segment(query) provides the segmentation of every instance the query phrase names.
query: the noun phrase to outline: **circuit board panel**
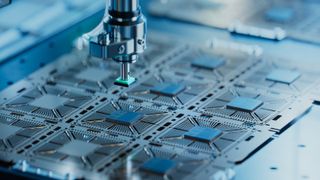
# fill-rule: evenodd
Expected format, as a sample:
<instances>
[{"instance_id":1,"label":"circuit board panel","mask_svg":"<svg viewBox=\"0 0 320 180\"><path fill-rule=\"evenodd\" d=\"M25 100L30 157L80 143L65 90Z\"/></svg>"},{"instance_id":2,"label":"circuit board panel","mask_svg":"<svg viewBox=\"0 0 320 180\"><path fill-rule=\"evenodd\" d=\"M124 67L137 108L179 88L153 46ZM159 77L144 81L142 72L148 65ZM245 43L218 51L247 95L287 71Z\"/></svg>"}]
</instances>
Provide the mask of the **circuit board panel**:
<instances>
[{"instance_id":1,"label":"circuit board panel","mask_svg":"<svg viewBox=\"0 0 320 180\"><path fill-rule=\"evenodd\" d=\"M11 162L9 167L16 171L58 179L71 178L103 179L107 178L121 179L137 177L144 179L198 179L211 177L215 179L232 178L232 168L246 160L260 148L272 140L272 136L281 133L301 115L309 109L312 103L309 93L309 88L303 85L318 82L314 73L291 69L279 72L285 74L285 79L276 72L272 74L264 74L263 67L271 63L267 55L262 54L254 47L245 50L227 42L208 45L190 44L178 39L173 44L169 35L150 33L150 45L147 51L132 68L132 73L138 78L137 82L128 88L113 85L113 80L118 77L117 64L112 61L103 61L88 57L86 52L75 50L36 72L25 79L4 90L0 95L0 126L5 129L0 135L2 142L0 152L2 161ZM312 76L312 83L306 77Z\"/></svg>"}]
</instances>

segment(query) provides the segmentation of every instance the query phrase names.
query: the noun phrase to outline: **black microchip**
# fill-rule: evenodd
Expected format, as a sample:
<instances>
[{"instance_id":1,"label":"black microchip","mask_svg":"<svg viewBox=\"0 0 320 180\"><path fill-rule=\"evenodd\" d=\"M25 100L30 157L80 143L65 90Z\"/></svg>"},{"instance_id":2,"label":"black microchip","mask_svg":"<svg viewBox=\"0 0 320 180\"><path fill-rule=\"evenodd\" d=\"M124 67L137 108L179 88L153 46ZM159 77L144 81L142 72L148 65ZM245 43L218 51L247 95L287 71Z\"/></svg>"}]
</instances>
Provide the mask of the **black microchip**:
<instances>
[{"instance_id":1,"label":"black microchip","mask_svg":"<svg viewBox=\"0 0 320 180\"><path fill-rule=\"evenodd\" d=\"M1 128L0 135L0 139L4 139L9 137L10 136L14 134L20 130L21 130L21 128L14 126L12 126L4 124L0 124L0 130Z\"/></svg>"},{"instance_id":2,"label":"black microchip","mask_svg":"<svg viewBox=\"0 0 320 180\"><path fill-rule=\"evenodd\" d=\"M218 129L211 128L205 127L201 127L195 126L197 127L194 127L184 134L184 137L190 139L198 141L206 142L210 142L217 137L222 134L222 131Z\"/></svg>"},{"instance_id":3,"label":"black microchip","mask_svg":"<svg viewBox=\"0 0 320 180\"><path fill-rule=\"evenodd\" d=\"M120 111L115 111L109 115L107 116L107 120L108 120L115 123L120 124L126 125L130 125L138 121L144 117L144 114L135 112L131 112L119 110Z\"/></svg>"},{"instance_id":4,"label":"black microchip","mask_svg":"<svg viewBox=\"0 0 320 180\"><path fill-rule=\"evenodd\" d=\"M238 110L242 111L251 112L255 110L262 105L263 105L263 102L259 100L250 98L241 97L237 97L232 100L232 101L227 104L227 108Z\"/></svg>"},{"instance_id":5,"label":"black microchip","mask_svg":"<svg viewBox=\"0 0 320 180\"><path fill-rule=\"evenodd\" d=\"M154 87L155 88L150 89L150 92L156 94L160 95L173 97L177 95L183 91L186 87L182 84L169 83L165 83Z\"/></svg>"},{"instance_id":6,"label":"black microchip","mask_svg":"<svg viewBox=\"0 0 320 180\"><path fill-rule=\"evenodd\" d=\"M288 70L279 69L271 72L266 78L266 80L271 81L277 82L279 83L290 84L297 80L297 79L301 77L301 75L300 73L296 71L292 71Z\"/></svg>"},{"instance_id":7,"label":"black microchip","mask_svg":"<svg viewBox=\"0 0 320 180\"><path fill-rule=\"evenodd\" d=\"M69 99L64 97L57 96L53 95L47 94L45 95L44 95L30 103L32 105L38 107L49 109L54 109L58 107L63 105L64 103L68 102Z\"/></svg>"},{"instance_id":8,"label":"black microchip","mask_svg":"<svg viewBox=\"0 0 320 180\"><path fill-rule=\"evenodd\" d=\"M225 63L225 61L224 60L220 58L207 57L204 57L197 59L193 61L191 65L194 67L210 70L213 70L218 68L224 65Z\"/></svg>"},{"instance_id":9,"label":"black microchip","mask_svg":"<svg viewBox=\"0 0 320 180\"><path fill-rule=\"evenodd\" d=\"M265 18L268 20L276 22L285 23L292 21L292 20L294 17L295 13L293 9L288 7L273 7L269 9L265 12Z\"/></svg>"},{"instance_id":10,"label":"black microchip","mask_svg":"<svg viewBox=\"0 0 320 180\"><path fill-rule=\"evenodd\" d=\"M91 153L96 149L97 149L98 145L90 143L83 141L78 140L74 140L66 144L59 149L58 148L58 152L73 156L77 156L82 157L80 156L85 156Z\"/></svg>"}]
</instances>

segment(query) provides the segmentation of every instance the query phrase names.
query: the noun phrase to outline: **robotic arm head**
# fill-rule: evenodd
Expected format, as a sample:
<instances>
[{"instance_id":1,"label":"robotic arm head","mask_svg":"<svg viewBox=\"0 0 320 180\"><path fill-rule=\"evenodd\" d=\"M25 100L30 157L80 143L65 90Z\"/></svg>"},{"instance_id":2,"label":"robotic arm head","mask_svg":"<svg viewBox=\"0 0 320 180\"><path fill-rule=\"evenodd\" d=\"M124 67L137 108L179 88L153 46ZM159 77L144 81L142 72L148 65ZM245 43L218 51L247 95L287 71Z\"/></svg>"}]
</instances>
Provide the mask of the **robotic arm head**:
<instances>
[{"instance_id":1,"label":"robotic arm head","mask_svg":"<svg viewBox=\"0 0 320 180\"><path fill-rule=\"evenodd\" d=\"M110 0L108 6L107 6L102 28L99 31L90 41L90 55L96 57L103 59L112 59L120 64L120 76L115 82L116 85L124 86L128 86L134 82L135 82L135 78L130 76L130 64L135 63L137 59L139 54L143 53L146 47L146 20L141 11L139 3L139 0Z\"/></svg>"}]
</instances>

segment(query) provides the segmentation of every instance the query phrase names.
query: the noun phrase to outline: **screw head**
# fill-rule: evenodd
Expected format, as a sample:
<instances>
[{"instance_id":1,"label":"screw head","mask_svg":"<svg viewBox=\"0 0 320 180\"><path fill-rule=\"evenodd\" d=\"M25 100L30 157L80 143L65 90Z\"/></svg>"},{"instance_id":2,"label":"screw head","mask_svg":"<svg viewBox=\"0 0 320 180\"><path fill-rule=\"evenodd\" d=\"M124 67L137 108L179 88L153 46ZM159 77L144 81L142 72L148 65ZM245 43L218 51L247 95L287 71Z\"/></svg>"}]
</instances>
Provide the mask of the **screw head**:
<instances>
[{"instance_id":1,"label":"screw head","mask_svg":"<svg viewBox=\"0 0 320 180\"><path fill-rule=\"evenodd\" d=\"M145 44L145 41L141 39L139 39L138 42L139 45L141 45Z\"/></svg>"},{"instance_id":2,"label":"screw head","mask_svg":"<svg viewBox=\"0 0 320 180\"><path fill-rule=\"evenodd\" d=\"M123 54L124 53L126 48L125 47L124 45L121 45L118 50L119 54Z\"/></svg>"}]
</instances>

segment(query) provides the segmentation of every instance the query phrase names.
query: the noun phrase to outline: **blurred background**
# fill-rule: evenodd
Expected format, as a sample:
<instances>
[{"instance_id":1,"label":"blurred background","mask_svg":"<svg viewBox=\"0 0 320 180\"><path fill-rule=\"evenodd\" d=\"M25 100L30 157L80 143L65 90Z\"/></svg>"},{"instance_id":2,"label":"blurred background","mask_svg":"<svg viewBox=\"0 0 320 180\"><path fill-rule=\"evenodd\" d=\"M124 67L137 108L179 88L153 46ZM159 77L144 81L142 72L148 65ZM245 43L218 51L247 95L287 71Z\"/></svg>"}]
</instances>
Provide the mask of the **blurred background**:
<instances>
[{"instance_id":1,"label":"blurred background","mask_svg":"<svg viewBox=\"0 0 320 180\"><path fill-rule=\"evenodd\" d=\"M217 39L250 45L261 48L264 52L280 59L285 59L296 65L317 73L320 67L320 0L182 0L141 0L143 10L148 20L148 30L167 34L187 41L199 43L213 41ZM104 14L106 0L13 0L12 4L0 9L0 91L8 87L55 60L59 57L71 51L77 44L77 38L93 29L101 20ZM235 180L260 179L320 179L319 165L320 159L320 144L318 138L320 134L320 107L315 104L310 111L300 118L298 122L282 134L274 137L274 141L259 151L247 161L235 168ZM320 89L314 89L316 94Z\"/></svg>"}]
</instances>

